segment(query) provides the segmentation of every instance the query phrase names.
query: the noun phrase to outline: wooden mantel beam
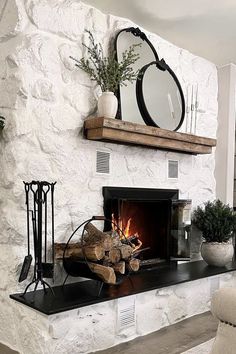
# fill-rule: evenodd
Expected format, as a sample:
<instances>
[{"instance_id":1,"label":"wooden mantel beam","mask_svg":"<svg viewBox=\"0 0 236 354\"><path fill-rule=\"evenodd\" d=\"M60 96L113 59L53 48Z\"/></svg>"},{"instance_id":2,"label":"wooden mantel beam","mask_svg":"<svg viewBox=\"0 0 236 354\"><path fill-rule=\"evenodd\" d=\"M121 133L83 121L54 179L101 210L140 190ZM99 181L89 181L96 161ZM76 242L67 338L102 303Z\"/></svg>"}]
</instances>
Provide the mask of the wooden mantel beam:
<instances>
[{"instance_id":1,"label":"wooden mantel beam","mask_svg":"<svg viewBox=\"0 0 236 354\"><path fill-rule=\"evenodd\" d=\"M127 122L122 120L100 117L93 117L86 120L85 119L84 126L85 137L90 140L97 140L121 144L141 146L185 153L194 154L210 154L212 151L212 147L216 146L216 139L209 138L183 133L175 132L159 128Z\"/></svg>"}]
</instances>

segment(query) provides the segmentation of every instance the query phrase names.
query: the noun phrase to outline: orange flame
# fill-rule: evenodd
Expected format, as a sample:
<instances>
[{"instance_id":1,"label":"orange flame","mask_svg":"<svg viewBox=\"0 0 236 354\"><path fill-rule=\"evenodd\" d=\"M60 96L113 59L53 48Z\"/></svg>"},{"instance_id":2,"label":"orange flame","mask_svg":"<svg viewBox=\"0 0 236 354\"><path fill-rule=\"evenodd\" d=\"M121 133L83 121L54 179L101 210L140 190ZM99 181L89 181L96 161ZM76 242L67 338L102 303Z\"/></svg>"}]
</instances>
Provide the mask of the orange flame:
<instances>
[{"instance_id":1,"label":"orange flame","mask_svg":"<svg viewBox=\"0 0 236 354\"><path fill-rule=\"evenodd\" d=\"M142 241L140 240L138 232L136 232L132 234L130 230L131 228L131 226L132 218L129 218L125 226L123 221L119 216L118 220L116 220L114 214L112 214L112 230L117 232L119 235L121 240L125 238L129 239L128 240L134 236L136 237L136 242L139 244L133 244L134 248L133 252L134 252L141 248L142 244ZM118 227L117 229L115 225L119 226Z\"/></svg>"}]
</instances>

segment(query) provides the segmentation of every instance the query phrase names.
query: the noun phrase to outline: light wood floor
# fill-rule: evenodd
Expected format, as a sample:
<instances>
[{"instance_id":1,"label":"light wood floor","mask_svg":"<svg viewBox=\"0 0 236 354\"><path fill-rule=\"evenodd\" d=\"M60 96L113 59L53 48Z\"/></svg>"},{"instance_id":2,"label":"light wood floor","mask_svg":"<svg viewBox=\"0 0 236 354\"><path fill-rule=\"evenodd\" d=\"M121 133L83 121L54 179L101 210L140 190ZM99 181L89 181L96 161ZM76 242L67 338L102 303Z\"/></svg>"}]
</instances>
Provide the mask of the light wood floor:
<instances>
[{"instance_id":1,"label":"light wood floor","mask_svg":"<svg viewBox=\"0 0 236 354\"><path fill-rule=\"evenodd\" d=\"M210 312L206 312L206 313L192 317L148 335L134 339L134 340L103 351L95 352L98 354L136 354L140 353L145 354L179 354L191 348L209 340L214 337L215 337L218 323L217 319L214 319Z\"/></svg>"},{"instance_id":2,"label":"light wood floor","mask_svg":"<svg viewBox=\"0 0 236 354\"><path fill-rule=\"evenodd\" d=\"M0 343L0 354L20 354L17 352L12 350L4 345Z\"/></svg>"}]
</instances>

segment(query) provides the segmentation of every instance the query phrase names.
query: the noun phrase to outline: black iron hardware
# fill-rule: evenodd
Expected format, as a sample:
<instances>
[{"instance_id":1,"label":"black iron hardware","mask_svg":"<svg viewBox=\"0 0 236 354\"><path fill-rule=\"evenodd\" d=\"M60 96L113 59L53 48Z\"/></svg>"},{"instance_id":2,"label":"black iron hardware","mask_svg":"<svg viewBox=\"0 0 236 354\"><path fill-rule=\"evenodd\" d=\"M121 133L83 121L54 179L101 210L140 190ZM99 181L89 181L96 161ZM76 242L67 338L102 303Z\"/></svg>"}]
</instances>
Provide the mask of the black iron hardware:
<instances>
[{"instance_id":1,"label":"black iron hardware","mask_svg":"<svg viewBox=\"0 0 236 354\"><path fill-rule=\"evenodd\" d=\"M45 293L46 291L46 285L53 294L53 290L49 284L43 278L53 278L54 264L54 189L56 182L52 183L44 181L33 181L29 183L24 182L26 196L27 218L27 234L28 254L25 258L21 272L19 282L23 281L27 278L31 263L33 258L30 253L31 234L34 248L34 273L32 281L27 286L22 296L24 296L31 285L35 284L34 287L34 293L39 285L42 284ZM48 238L48 197L50 191L51 209L51 232L50 241ZM50 254L51 262L48 261L48 243L49 241L51 252L51 256ZM31 212L32 226L30 229L30 214Z\"/></svg>"},{"instance_id":2,"label":"black iron hardware","mask_svg":"<svg viewBox=\"0 0 236 354\"><path fill-rule=\"evenodd\" d=\"M26 182L25 184L26 203L27 213L27 243L28 253L25 257L21 271L19 278L19 282L20 282L24 281L27 277L29 272L32 260L32 256L30 253L30 234L29 215L29 190L30 192L29 186Z\"/></svg>"},{"instance_id":3,"label":"black iron hardware","mask_svg":"<svg viewBox=\"0 0 236 354\"><path fill-rule=\"evenodd\" d=\"M153 117L150 115L145 102L143 88L143 82L144 76L149 67L154 66L156 66L158 70L166 71L171 75L176 84L180 96L181 106L181 117L178 124L175 128L174 131L176 131L180 128L183 123L184 118L185 114L185 102L183 92L180 84L175 74L166 63L163 58L161 61L154 61L149 63L141 68L138 75L136 82L136 94L137 102L140 112L145 123L150 126L159 127L154 121Z\"/></svg>"}]
</instances>

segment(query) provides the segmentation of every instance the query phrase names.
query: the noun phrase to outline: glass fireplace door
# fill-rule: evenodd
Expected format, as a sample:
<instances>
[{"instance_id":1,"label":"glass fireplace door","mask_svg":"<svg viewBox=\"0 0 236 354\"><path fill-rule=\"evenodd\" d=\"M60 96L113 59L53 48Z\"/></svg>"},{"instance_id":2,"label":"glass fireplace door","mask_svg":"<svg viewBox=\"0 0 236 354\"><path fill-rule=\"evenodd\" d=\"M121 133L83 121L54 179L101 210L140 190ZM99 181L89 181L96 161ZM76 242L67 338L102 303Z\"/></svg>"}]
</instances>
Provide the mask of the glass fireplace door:
<instances>
[{"instance_id":1,"label":"glass fireplace door","mask_svg":"<svg viewBox=\"0 0 236 354\"><path fill-rule=\"evenodd\" d=\"M170 250L171 260L190 260L190 245L191 223L191 200L173 200L172 203L171 218L170 241Z\"/></svg>"}]
</instances>

